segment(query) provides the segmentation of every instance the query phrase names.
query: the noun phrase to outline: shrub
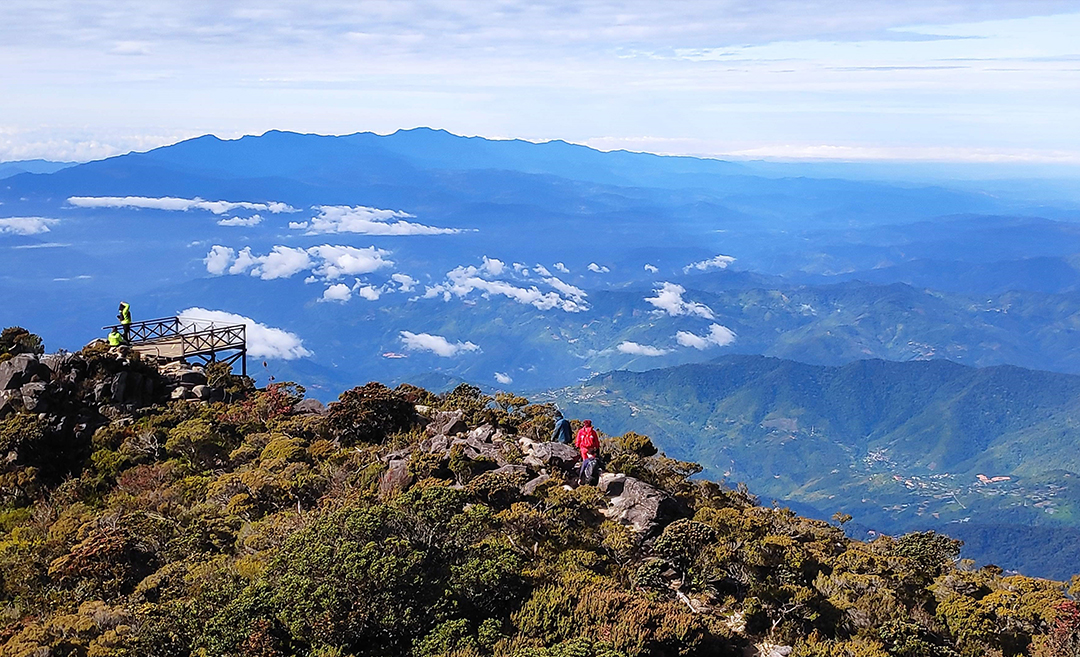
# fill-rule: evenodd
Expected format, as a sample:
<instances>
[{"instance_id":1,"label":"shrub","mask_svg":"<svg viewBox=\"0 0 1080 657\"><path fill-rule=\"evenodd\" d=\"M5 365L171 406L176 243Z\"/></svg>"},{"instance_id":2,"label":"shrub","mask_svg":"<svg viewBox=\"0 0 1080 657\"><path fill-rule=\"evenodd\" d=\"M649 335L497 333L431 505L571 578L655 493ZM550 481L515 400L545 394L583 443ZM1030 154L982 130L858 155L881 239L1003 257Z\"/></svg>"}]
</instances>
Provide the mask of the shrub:
<instances>
[{"instance_id":1,"label":"shrub","mask_svg":"<svg viewBox=\"0 0 1080 657\"><path fill-rule=\"evenodd\" d=\"M183 421L168 432L168 437L164 446L167 453L185 458L189 462L197 467L208 467L223 463L226 459L226 450L228 446L224 437L216 426L201 418Z\"/></svg>"},{"instance_id":2,"label":"shrub","mask_svg":"<svg viewBox=\"0 0 1080 657\"><path fill-rule=\"evenodd\" d=\"M0 361L6 359L2 357L27 353L32 354L44 354L44 346L41 337L21 327L13 326L2 329L0 333Z\"/></svg>"},{"instance_id":3,"label":"shrub","mask_svg":"<svg viewBox=\"0 0 1080 657\"><path fill-rule=\"evenodd\" d=\"M327 422L332 435L343 445L353 445L359 443L382 443L392 434L408 429L416 419L415 408L405 397L381 384L373 382L342 393L337 402L331 404Z\"/></svg>"},{"instance_id":4,"label":"shrub","mask_svg":"<svg viewBox=\"0 0 1080 657\"><path fill-rule=\"evenodd\" d=\"M906 558L911 562L914 571L931 579L941 572L944 568L958 559L963 542L948 537L931 531L924 532L914 532L904 535L897 540L894 550L896 555Z\"/></svg>"},{"instance_id":5,"label":"shrub","mask_svg":"<svg viewBox=\"0 0 1080 657\"><path fill-rule=\"evenodd\" d=\"M649 437L632 432L627 433L615 439L615 443L622 449L642 457L648 457L656 455L658 451Z\"/></svg>"}]
</instances>

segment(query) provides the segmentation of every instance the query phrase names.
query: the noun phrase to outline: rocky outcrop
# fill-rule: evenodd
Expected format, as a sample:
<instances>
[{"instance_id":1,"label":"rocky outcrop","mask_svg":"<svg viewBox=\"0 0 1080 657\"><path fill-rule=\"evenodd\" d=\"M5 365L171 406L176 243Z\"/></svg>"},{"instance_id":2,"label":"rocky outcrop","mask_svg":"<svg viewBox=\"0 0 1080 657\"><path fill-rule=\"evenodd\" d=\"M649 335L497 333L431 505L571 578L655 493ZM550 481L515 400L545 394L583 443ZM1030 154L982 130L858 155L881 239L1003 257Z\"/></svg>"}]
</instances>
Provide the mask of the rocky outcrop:
<instances>
[{"instance_id":1,"label":"rocky outcrop","mask_svg":"<svg viewBox=\"0 0 1080 657\"><path fill-rule=\"evenodd\" d=\"M507 464L489 472L494 475L499 475L518 476L525 477L524 481L528 480L529 471L528 468L522 465L512 464Z\"/></svg>"},{"instance_id":2,"label":"rocky outcrop","mask_svg":"<svg viewBox=\"0 0 1080 657\"><path fill-rule=\"evenodd\" d=\"M28 412L35 413L45 413L48 409L48 402L46 398L47 388L47 384L43 382L32 382L24 385L19 389L21 395L23 408Z\"/></svg>"},{"instance_id":3,"label":"rocky outcrop","mask_svg":"<svg viewBox=\"0 0 1080 657\"><path fill-rule=\"evenodd\" d=\"M212 401L223 401L225 396L222 390L209 386L203 367L196 365L191 367L175 366L165 368L161 371L166 380L166 386L171 400Z\"/></svg>"},{"instance_id":4,"label":"rocky outcrop","mask_svg":"<svg viewBox=\"0 0 1080 657\"><path fill-rule=\"evenodd\" d=\"M17 400L21 400L21 393L17 391L0 390L0 418L6 417L5 416L18 410L19 404Z\"/></svg>"},{"instance_id":5,"label":"rocky outcrop","mask_svg":"<svg viewBox=\"0 0 1080 657\"><path fill-rule=\"evenodd\" d=\"M414 479L408 468L408 461L404 459L390 460L388 469L381 476L379 482L379 493L381 497L385 498L397 492L404 490L413 483Z\"/></svg>"},{"instance_id":6,"label":"rocky outcrop","mask_svg":"<svg viewBox=\"0 0 1080 657\"><path fill-rule=\"evenodd\" d=\"M293 413L299 415L325 415L328 411L325 405L320 401L315 399L305 398L296 404L293 409Z\"/></svg>"},{"instance_id":7,"label":"rocky outcrop","mask_svg":"<svg viewBox=\"0 0 1080 657\"><path fill-rule=\"evenodd\" d=\"M578 450L569 445L555 442L535 442L524 438L519 440L519 444L524 455L524 463L529 466L542 471L568 473L574 470L579 458Z\"/></svg>"},{"instance_id":8,"label":"rocky outcrop","mask_svg":"<svg viewBox=\"0 0 1080 657\"><path fill-rule=\"evenodd\" d=\"M110 397L113 403L140 406L152 404L156 397L155 382L153 378L134 371L122 371L114 374L109 382Z\"/></svg>"},{"instance_id":9,"label":"rocky outcrop","mask_svg":"<svg viewBox=\"0 0 1080 657\"><path fill-rule=\"evenodd\" d=\"M426 453L440 456L443 465L448 465L452 450L459 448L464 457L472 461L493 464L484 467L491 468L502 468L511 464L511 460L516 460L516 445L498 428L487 424L469 430L463 419L465 413L458 411L439 411L427 426L427 433L431 436L420 443L419 449Z\"/></svg>"},{"instance_id":10,"label":"rocky outcrop","mask_svg":"<svg viewBox=\"0 0 1080 657\"><path fill-rule=\"evenodd\" d=\"M538 489L545 484L553 480L551 476L544 474L546 475L540 475L526 482L522 487L522 494L525 496L531 496L535 495Z\"/></svg>"},{"instance_id":11,"label":"rocky outcrop","mask_svg":"<svg viewBox=\"0 0 1080 657\"><path fill-rule=\"evenodd\" d=\"M461 409L452 411L439 411L427 426L427 433L431 436L452 436L467 430L467 426L464 420L464 413Z\"/></svg>"},{"instance_id":12,"label":"rocky outcrop","mask_svg":"<svg viewBox=\"0 0 1080 657\"><path fill-rule=\"evenodd\" d=\"M680 515L680 504L671 495L640 480L620 473L603 473L600 477L598 489L610 498L609 506L604 513L609 519L631 527L635 533L649 536Z\"/></svg>"},{"instance_id":13,"label":"rocky outcrop","mask_svg":"<svg viewBox=\"0 0 1080 657\"><path fill-rule=\"evenodd\" d=\"M49 382L52 377L52 371L46 364L41 362L35 354L20 354L0 364L0 390L11 390L18 389L26 384L34 382Z\"/></svg>"},{"instance_id":14,"label":"rocky outcrop","mask_svg":"<svg viewBox=\"0 0 1080 657\"><path fill-rule=\"evenodd\" d=\"M744 657L787 657L793 653L793 647L789 646L779 645L766 642L754 644L744 649Z\"/></svg>"}]
</instances>

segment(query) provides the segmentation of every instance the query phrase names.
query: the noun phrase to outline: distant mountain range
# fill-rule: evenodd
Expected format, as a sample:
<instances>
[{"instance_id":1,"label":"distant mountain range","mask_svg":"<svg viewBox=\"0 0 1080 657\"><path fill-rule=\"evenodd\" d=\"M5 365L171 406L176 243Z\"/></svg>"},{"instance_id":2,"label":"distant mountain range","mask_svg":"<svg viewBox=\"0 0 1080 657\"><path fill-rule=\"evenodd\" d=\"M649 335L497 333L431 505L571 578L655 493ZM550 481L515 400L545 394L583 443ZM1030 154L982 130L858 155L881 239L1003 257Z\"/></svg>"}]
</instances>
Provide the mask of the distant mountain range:
<instances>
[{"instance_id":1,"label":"distant mountain range","mask_svg":"<svg viewBox=\"0 0 1080 657\"><path fill-rule=\"evenodd\" d=\"M367 133L335 137L278 132L228 141L208 135L166 147L42 173L16 174L0 183L1 292L34 302L21 304L3 321L31 325L53 346L77 347L97 335L123 296L141 317L170 315L187 308L227 311L294 333L311 356L287 361L271 346L258 356L260 376L303 374L324 398L359 377L405 380L434 371L441 376L536 390L567 385L601 371L704 361L725 352L766 354L831 365L869 356L899 360L944 357L975 365L1009 364L1080 373L1076 334L1080 309L1080 225L1069 222L1072 205L1018 194L986 194L942 184L833 178L849 168L745 163L595 150L562 142L495 141L418 128L383 136ZM444 339L442 355L416 342L407 345L402 332ZM705 340L713 323L734 334L723 345ZM681 295L657 296L679 285Z\"/></svg>"},{"instance_id":2,"label":"distant mountain range","mask_svg":"<svg viewBox=\"0 0 1080 657\"><path fill-rule=\"evenodd\" d=\"M75 166L75 162L56 162L39 159L27 160L0 162L0 179L7 178L24 173L46 174L55 172L68 167Z\"/></svg>"},{"instance_id":3,"label":"distant mountain range","mask_svg":"<svg viewBox=\"0 0 1080 657\"><path fill-rule=\"evenodd\" d=\"M639 372L610 372L554 395L569 416L590 418L603 430L616 435L631 429L648 432L667 453L704 464L706 477L747 482L753 491L826 519L836 512L851 514L862 533L870 529L891 533L933 526L971 542L968 555L1034 574L1066 576L1076 573L1080 553L1080 377L1011 367L970 368L946 361L898 362L863 360L832 368L758 356L726 356L712 362ZM1006 532L1010 540L992 540L993 532ZM1033 526L1042 528L1036 534L1024 533Z\"/></svg>"}]
</instances>

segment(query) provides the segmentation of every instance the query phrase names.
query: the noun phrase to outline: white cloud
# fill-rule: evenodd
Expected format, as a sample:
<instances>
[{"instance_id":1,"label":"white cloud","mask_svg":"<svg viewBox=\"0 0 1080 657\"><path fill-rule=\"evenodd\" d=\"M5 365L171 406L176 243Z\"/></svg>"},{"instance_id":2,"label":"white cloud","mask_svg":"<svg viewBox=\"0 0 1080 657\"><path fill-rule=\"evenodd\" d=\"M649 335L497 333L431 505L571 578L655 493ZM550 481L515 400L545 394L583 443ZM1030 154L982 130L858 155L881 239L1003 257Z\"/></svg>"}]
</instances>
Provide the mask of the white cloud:
<instances>
[{"instance_id":1,"label":"white cloud","mask_svg":"<svg viewBox=\"0 0 1080 657\"><path fill-rule=\"evenodd\" d=\"M17 245L10 247L11 249L20 250L50 248L60 248L73 246L69 243L49 242L44 243Z\"/></svg>"},{"instance_id":2,"label":"white cloud","mask_svg":"<svg viewBox=\"0 0 1080 657\"><path fill-rule=\"evenodd\" d=\"M235 251L231 248L220 245L214 245L203 260L206 266L208 273L215 275L220 275L224 274L236 257Z\"/></svg>"},{"instance_id":3,"label":"white cloud","mask_svg":"<svg viewBox=\"0 0 1080 657\"><path fill-rule=\"evenodd\" d=\"M460 266L447 273L447 282L427 287L422 298L432 298L441 297L448 302L453 296L464 298L474 291L479 291L483 296L498 295L507 297L519 303L531 305L541 310L559 308L567 312L580 312L588 309L584 292L555 278L545 279L546 283L558 289L569 298L565 298L558 292L543 292L534 285L524 288L502 280L492 280L482 277L490 272L490 259L485 258L485 265L481 267L471 266ZM498 271L503 271L502 267L497 267Z\"/></svg>"},{"instance_id":4,"label":"white cloud","mask_svg":"<svg viewBox=\"0 0 1080 657\"><path fill-rule=\"evenodd\" d=\"M558 271L566 274L570 273L570 271L563 262L558 262L554 264L554 268Z\"/></svg>"},{"instance_id":5,"label":"white cloud","mask_svg":"<svg viewBox=\"0 0 1080 657\"><path fill-rule=\"evenodd\" d=\"M358 280L353 289L360 297L369 301L375 301L379 299L381 295L380 290L370 285L361 284Z\"/></svg>"},{"instance_id":6,"label":"white cloud","mask_svg":"<svg viewBox=\"0 0 1080 657\"><path fill-rule=\"evenodd\" d=\"M358 279L357 278L351 287L344 283L337 283L327 287L319 301L332 301L344 303L350 300L354 293L361 298L370 301L377 301L381 296L381 290Z\"/></svg>"},{"instance_id":7,"label":"white cloud","mask_svg":"<svg viewBox=\"0 0 1080 657\"><path fill-rule=\"evenodd\" d=\"M542 276L552 276L551 272L547 268L540 264L537 264L533 269L534 272Z\"/></svg>"},{"instance_id":8,"label":"white cloud","mask_svg":"<svg viewBox=\"0 0 1080 657\"><path fill-rule=\"evenodd\" d=\"M451 343L445 337L426 333L417 334L407 331L400 331L400 337L402 342L407 350L420 351L430 351L441 357L452 357L462 353L479 351L479 347L471 342L461 342Z\"/></svg>"},{"instance_id":9,"label":"white cloud","mask_svg":"<svg viewBox=\"0 0 1080 657\"><path fill-rule=\"evenodd\" d=\"M322 296L318 301L325 302L334 302L345 303L352 297L352 290L348 285L341 283L337 283L326 288Z\"/></svg>"},{"instance_id":10,"label":"white cloud","mask_svg":"<svg viewBox=\"0 0 1080 657\"><path fill-rule=\"evenodd\" d=\"M700 336L690 332L684 331L677 332L676 337L677 342L682 346L703 350L713 346L725 346L734 342L736 338L735 332L726 327L715 323L710 326L709 332L705 336Z\"/></svg>"},{"instance_id":11,"label":"white cloud","mask_svg":"<svg viewBox=\"0 0 1080 657\"><path fill-rule=\"evenodd\" d=\"M255 214L250 217L228 217L220 220L216 223L221 226L250 227L258 225L263 221L263 217L259 214Z\"/></svg>"},{"instance_id":12,"label":"white cloud","mask_svg":"<svg viewBox=\"0 0 1080 657\"><path fill-rule=\"evenodd\" d=\"M502 275L505 269L505 263L498 259L490 258L485 255L483 258L483 263L480 269L491 276L498 276Z\"/></svg>"},{"instance_id":13,"label":"white cloud","mask_svg":"<svg viewBox=\"0 0 1080 657\"><path fill-rule=\"evenodd\" d=\"M714 268L719 269L725 269L729 266L736 260L734 257L725 255L718 255L713 258L692 263L684 267L684 273L688 273L693 270L698 270L703 271Z\"/></svg>"},{"instance_id":14,"label":"white cloud","mask_svg":"<svg viewBox=\"0 0 1080 657\"><path fill-rule=\"evenodd\" d=\"M405 293L412 292L418 282L420 282L408 275L401 273L396 273L391 276L391 280L399 284L399 291Z\"/></svg>"},{"instance_id":15,"label":"white cloud","mask_svg":"<svg viewBox=\"0 0 1080 657\"><path fill-rule=\"evenodd\" d=\"M11 217L7 218L0 218L0 234L6 233L20 235L31 235L49 232L49 226L57 224L58 220L49 218L39 217Z\"/></svg>"},{"instance_id":16,"label":"white cloud","mask_svg":"<svg viewBox=\"0 0 1080 657\"><path fill-rule=\"evenodd\" d=\"M300 211L282 202L268 202L264 203L217 201L207 201L197 197L192 199L172 197L82 197L74 196L67 199L69 204L77 207L94 208L132 208L177 211L204 210L219 215L239 209L276 213Z\"/></svg>"},{"instance_id":17,"label":"white cloud","mask_svg":"<svg viewBox=\"0 0 1080 657\"><path fill-rule=\"evenodd\" d=\"M464 229L450 228L440 228L402 220L414 216L401 211L387 210L363 206L317 206L318 214L309 221L289 223L289 229L305 230L308 235L340 233L350 233L374 235L437 235L462 233Z\"/></svg>"},{"instance_id":18,"label":"white cloud","mask_svg":"<svg viewBox=\"0 0 1080 657\"><path fill-rule=\"evenodd\" d=\"M567 283L556 277L545 278L543 281L565 296L569 297L578 303L583 303L587 295L585 291L572 285Z\"/></svg>"},{"instance_id":19,"label":"white cloud","mask_svg":"<svg viewBox=\"0 0 1080 657\"><path fill-rule=\"evenodd\" d=\"M250 247L246 247L238 253L235 261L227 272L231 275L238 275L257 265L260 262L252 255Z\"/></svg>"},{"instance_id":20,"label":"white cloud","mask_svg":"<svg viewBox=\"0 0 1080 657\"><path fill-rule=\"evenodd\" d=\"M714 314L709 307L701 303L685 301L681 296L686 292L682 286L668 282L663 282L660 287L654 290L658 296L644 298L647 302L671 316L679 316L686 315L697 316L707 319L714 319Z\"/></svg>"},{"instance_id":21,"label":"white cloud","mask_svg":"<svg viewBox=\"0 0 1080 657\"><path fill-rule=\"evenodd\" d=\"M630 341L624 341L617 346L618 351L625 354L653 357L668 354L672 350L659 348L654 346L644 345Z\"/></svg>"},{"instance_id":22,"label":"white cloud","mask_svg":"<svg viewBox=\"0 0 1080 657\"><path fill-rule=\"evenodd\" d=\"M508 385L513 383L512 377L507 374L500 372L495 372L494 377L497 382L502 385Z\"/></svg>"},{"instance_id":23,"label":"white cloud","mask_svg":"<svg viewBox=\"0 0 1080 657\"><path fill-rule=\"evenodd\" d=\"M597 273L609 273L610 269L606 266L602 266L598 264L594 262L588 265L587 270Z\"/></svg>"},{"instance_id":24,"label":"white cloud","mask_svg":"<svg viewBox=\"0 0 1080 657\"><path fill-rule=\"evenodd\" d=\"M361 248L335 245L323 245L307 248L291 247L275 245L267 255L254 256L248 246L238 253L229 247L214 245L204 260L208 272L215 275L228 274L235 275L247 272L264 280L290 277L309 269L314 276L328 280L335 280L346 275L367 274L382 268L393 266L393 261L386 259L390 252L374 247Z\"/></svg>"},{"instance_id":25,"label":"white cloud","mask_svg":"<svg viewBox=\"0 0 1080 657\"><path fill-rule=\"evenodd\" d=\"M392 266L393 262L384 258L389 252L375 247L359 248L348 246L339 246L323 245L307 249L309 253L322 259L323 263L311 271L316 275L324 276L328 279L332 280L343 275L353 275L370 273L382 268Z\"/></svg>"},{"instance_id":26,"label":"white cloud","mask_svg":"<svg viewBox=\"0 0 1080 657\"><path fill-rule=\"evenodd\" d=\"M649 272L650 273L657 273L659 272L659 268L651 264L645 264L644 267L645 271Z\"/></svg>"},{"instance_id":27,"label":"white cloud","mask_svg":"<svg viewBox=\"0 0 1080 657\"><path fill-rule=\"evenodd\" d=\"M242 324L246 325L246 336L248 355L254 358L266 358L288 360L312 356L311 352L303 347L303 341L295 334L281 329L269 327L250 318L223 311L192 307L177 313L181 320L198 325L206 321L219 325Z\"/></svg>"},{"instance_id":28,"label":"white cloud","mask_svg":"<svg viewBox=\"0 0 1080 657\"><path fill-rule=\"evenodd\" d=\"M251 270L251 274L265 280L270 280L280 278L288 278L312 267L312 262L309 252L302 248L293 248L279 245L273 247L269 254L254 259L258 264Z\"/></svg>"}]
</instances>

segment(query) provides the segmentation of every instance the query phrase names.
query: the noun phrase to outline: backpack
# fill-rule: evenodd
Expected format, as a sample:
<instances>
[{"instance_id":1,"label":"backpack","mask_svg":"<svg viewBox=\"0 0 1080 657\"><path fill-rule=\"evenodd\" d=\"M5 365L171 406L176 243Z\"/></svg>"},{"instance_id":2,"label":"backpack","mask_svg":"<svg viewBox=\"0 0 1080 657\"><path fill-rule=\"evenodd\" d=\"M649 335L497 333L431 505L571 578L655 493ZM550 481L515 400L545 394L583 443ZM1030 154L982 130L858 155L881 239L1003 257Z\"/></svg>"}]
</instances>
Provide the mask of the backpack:
<instances>
[{"instance_id":1,"label":"backpack","mask_svg":"<svg viewBox=\"0 0 1080 657\"><path fill-rule=\"evenodd\" d=\"M599 459L596 457L590 457L582 461L578 481L578 485L589 485L594 486L598 484L600 469Z\"/></svg>"}]
</instances>

